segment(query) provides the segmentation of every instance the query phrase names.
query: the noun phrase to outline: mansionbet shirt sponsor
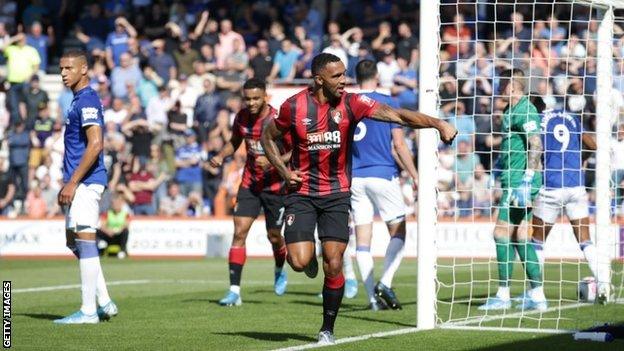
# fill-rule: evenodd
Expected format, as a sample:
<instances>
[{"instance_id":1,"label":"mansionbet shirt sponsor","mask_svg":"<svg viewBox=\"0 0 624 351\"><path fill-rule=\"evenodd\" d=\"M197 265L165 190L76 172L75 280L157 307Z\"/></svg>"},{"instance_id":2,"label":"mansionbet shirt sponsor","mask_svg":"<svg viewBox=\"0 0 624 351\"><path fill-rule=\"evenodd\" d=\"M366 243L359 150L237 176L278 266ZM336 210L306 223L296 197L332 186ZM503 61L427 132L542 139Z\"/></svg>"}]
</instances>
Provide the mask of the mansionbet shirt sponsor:
<instances>
[{"instance_id":1,"label":"mansionbet shirt sponsor","mask_svg":"<svg viewBox=\"0 0 624 351\"><path fill-rule=\"evenodd\" d=\"M279 116L276 120L277 127L285 134L288 148L292 148L291 169L302 171L303 179L301 187L295 191L299 194L311 196L321 196L339 193L349 193L351 180L351 149L353 141L353 134L358 121L367 116L372 116L379 104L367 96L358 94L344 93L338 103L334 105L328 103L320 104L313 95L311 89L306 89L293 96L281 105Z\"/></svg>"},{"instance_id":2,"label":"mansionbet shirt sponsor","mask_svg":"<svg viewBox=\"0 0 624 351\"><path fill-rule=\"evenodd\" d=\"M266 192L279 193L283 188L283 181L277 170L271 165L266 169L264 169L256 163L257 157L266 155L261 144L261 136L263 128L270 120L275 118L277 114L276 109L269 105L268 110L265 115L256 116L252 116L246 108L241 110L236 117L233 126L233 133L244 140L247 152L247 157L241 186L249 189L255 192L268 191Z\"/></svg>"}]
</instances>

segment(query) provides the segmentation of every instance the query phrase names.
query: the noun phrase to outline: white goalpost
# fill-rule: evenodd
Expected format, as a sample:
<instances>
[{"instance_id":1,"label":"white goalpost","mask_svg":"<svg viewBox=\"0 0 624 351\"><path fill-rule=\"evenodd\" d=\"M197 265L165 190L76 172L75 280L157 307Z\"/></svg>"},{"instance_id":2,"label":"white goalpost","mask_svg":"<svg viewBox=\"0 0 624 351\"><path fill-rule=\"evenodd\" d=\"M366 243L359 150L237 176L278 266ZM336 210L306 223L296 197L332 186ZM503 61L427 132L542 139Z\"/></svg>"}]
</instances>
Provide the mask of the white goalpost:
<instances>
[{"instance_id":1,"label":"white goalpost","mask_svg":"<svg viewBox=\"0 0 624 351\"><path fill-rule=\"evenodd\" d=\"M624 155L619 156L624 150L624 0L513 1L491 0L444 1L428 0L420 3L419 111L456 123L460 134L451 147L439 146L436 132L424 129L418 133L418 168L419 174L417 246L418 261L417 296L417 328L423 330L435 328L524 331L558 333L585 329L600 324L622 321L617 317L624 315L624 272L622 265L624 254L624 231L617 222L624 217ZM494 179L496 157L502 134L501 125L505 105L498 91L502 70L520 68L527 79L527 95L541 97L547 108L560 109L579 118L585 131L593 133L597 146L596 151L582 148L582 172L590 203L591 238L597 253L595 265L609 270L611 289L609 303L600 306L579 293L579 286L595 289L597 285L583 285L584 279L593 275L566 216L559 216L543 246L544 263L541 268L542 283L549 308L540 311L511 308L495 311L478 309L488 298L495 295L499 282L496 248L492 234L500 207L494 206L501 198L500 183ZM522 295L531 283L519 258L514 255L514 268L509 280L512 298Z\"/></svg>"}]
</instances>

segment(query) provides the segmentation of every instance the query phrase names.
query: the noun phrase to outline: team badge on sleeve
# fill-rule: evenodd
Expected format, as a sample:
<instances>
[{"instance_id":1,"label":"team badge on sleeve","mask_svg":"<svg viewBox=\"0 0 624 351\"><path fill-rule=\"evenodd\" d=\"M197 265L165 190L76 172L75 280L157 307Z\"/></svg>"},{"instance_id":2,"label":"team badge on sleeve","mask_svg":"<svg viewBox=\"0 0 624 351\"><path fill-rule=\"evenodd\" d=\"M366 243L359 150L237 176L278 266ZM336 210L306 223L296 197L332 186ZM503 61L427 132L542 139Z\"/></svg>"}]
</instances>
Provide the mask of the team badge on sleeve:
<instances>
[{"instance_id":1,"label":"team badge on sleeve","mask_svg":"<svg viewBox=\"0 0 624 351\"><path fill-rule=\"evenodd\" d=\"M89 120L97 120L98 116L98 109L94 107L85 107L81 109L81 111L82 119L86 121Z\"/></svg>"},{"instance_id":2,"label":"team badge on sleeve","mask_svg":"<svg viewBox=\"0 0 624 351\"><path fill-rule=\"evenodd\" d=\"M538 129L538 127L536 121L530 121L528 122L523 124L523 128L525 132L532 132Z\"/></svg>"},{"instance_id":3,"label":"team badge on sleeve","mask_svg":"<svg viewBox=\"0 0 624 351\"><path fill-rule=\"evenodd\" d=\"M375 101L369 97L365 95L358 95L358 100L363 103L370 107L375 103Z\"/></svg>"}]
</instances>

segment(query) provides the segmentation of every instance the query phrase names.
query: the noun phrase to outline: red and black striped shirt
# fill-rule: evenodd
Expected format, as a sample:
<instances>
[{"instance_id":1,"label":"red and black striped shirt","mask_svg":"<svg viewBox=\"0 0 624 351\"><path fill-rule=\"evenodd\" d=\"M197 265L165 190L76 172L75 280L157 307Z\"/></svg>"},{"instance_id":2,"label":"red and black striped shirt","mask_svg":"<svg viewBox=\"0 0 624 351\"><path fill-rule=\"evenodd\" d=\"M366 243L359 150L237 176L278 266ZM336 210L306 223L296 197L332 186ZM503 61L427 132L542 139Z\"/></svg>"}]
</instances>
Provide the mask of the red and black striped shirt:
<instances>
[{"instance_id":1,"label":"red and black striped shirt","mask_svg":"<svg viewBox=\"0 0 624 351\"><path fill-rule=\"evenodd\" d=\"M277 114L277 110L269 105L267 110L264 115L252 116L246 108L238 112L233 124L233 134L244 140L247 152L246 164L243 174L241 186L256 192L264 191L274 193L280 193L283 189L283 180L276 169L271 164L266 170L256 163L256 159L260 156L265 156L264 150L261 144L261 136L264 126L272 119L276 118Z\"/></svg>"},{"instance_id":2,"label":"red and black striped shirt","mask_svg":"<svg viewBox=\"0 0 624 351\"><path fill-rule=\"evenodd\" d=\"M301 186L296 192L301 195L318 196L340 193L349 193L351 182L351 153L354 131L358 122L366 116L371 116L379 105L376 101L364 95L347 93L343 94L338 104L333 106L328 103L320 104L308 88L293 96L281 105L279 115L276 121L276 125L287 137L285 138L292 148L291 168L303 172L303 181Z\"/></svg>"}]
</instances>

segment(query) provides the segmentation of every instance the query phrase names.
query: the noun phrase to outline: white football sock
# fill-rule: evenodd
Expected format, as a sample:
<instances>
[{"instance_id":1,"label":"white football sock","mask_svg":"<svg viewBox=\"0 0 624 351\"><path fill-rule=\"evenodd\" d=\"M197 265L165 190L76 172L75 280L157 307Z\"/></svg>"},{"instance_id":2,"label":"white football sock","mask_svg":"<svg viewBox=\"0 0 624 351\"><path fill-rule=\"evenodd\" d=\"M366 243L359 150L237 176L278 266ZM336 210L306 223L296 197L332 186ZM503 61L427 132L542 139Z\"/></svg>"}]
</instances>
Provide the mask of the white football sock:
<instances>
[{"instance_id":1,"label":"white football sock","mask_svg":"<svg viewBox=\"0 0 624 351\"><path fill-rule=\"evenodd\" d=\"M81 280L82 303L81 310L85 315L92 315L96 313L96 297L98 274L101 269L100 266L99 257L83 258L79 260Z\"/></svg>"},{"instance_id":2,"label":"white football sock","mask_svg":"<svg viewBox=\"0 0 624 351\"><path fill-rule=\"evenodd\" d=\"M608 260L602 259L598 256L597 249L592 241L584 241L586 242L580 243L580 247L588 264L590 269L596 280L600 283L610 283L610 264Z\"/></svg>"},{"instance_id":3,"label":"white football sock","mask_svg":"<svg viewBox=\"0 0 624 351\"><path fill-rule=\"evenodd\" d=\"M358 247L356 251L356 258L361 277L368 296L370 302L375 302L374 293L374 286L373 269L374 263L372 255L369 247Z\"/></svg>"},{"instance_id":4,"label":"white football sock","mask_svg":"<svg viewBox=\"0 0 624 351\"><path fill-rule=\"evenodd\" d=\"M107 304L111 301L111 299L108 292L103 272L100 265L99 273L97 279L97 289L96 287L97 295L97 299L99 306L103 306Z\"/></svg>"},{"instance_id":5,"label":"white football sock","mask_svg":"<svg viewBox=\"0 0 624 351\"><path fill-rule=\"evenodd\" d=\"M391 288L392 282L394 275L399 267L403 257L405 240L405 235L394 235L391 239L388 245L385 256L384 267L384 271L381 279L380 280L386 287Z\"/></svg>"},{"instance_id":6,"label":"white football sock","mask_svg":"<svg viewBox=\"0 0 624 351\"><path fill-rule=\"evenodd\" d=\"M236 285L231 285L230 287L230 291L236 293L236 294L240 295L240 286Z\"/></svg>"},{"instance_id":7,"label":"white football sock","mask_svg":"<svg viewBox=\"0 0 624 351\"><path fill-rule=\"evenodd\" d=\"M354 270L353 263L351 256L351 251L349 250L349 246L347 246L343 256L343 273L345 277L345 279L350 280L355 280L356 278Z\"/></svg>"}]
</instances>

